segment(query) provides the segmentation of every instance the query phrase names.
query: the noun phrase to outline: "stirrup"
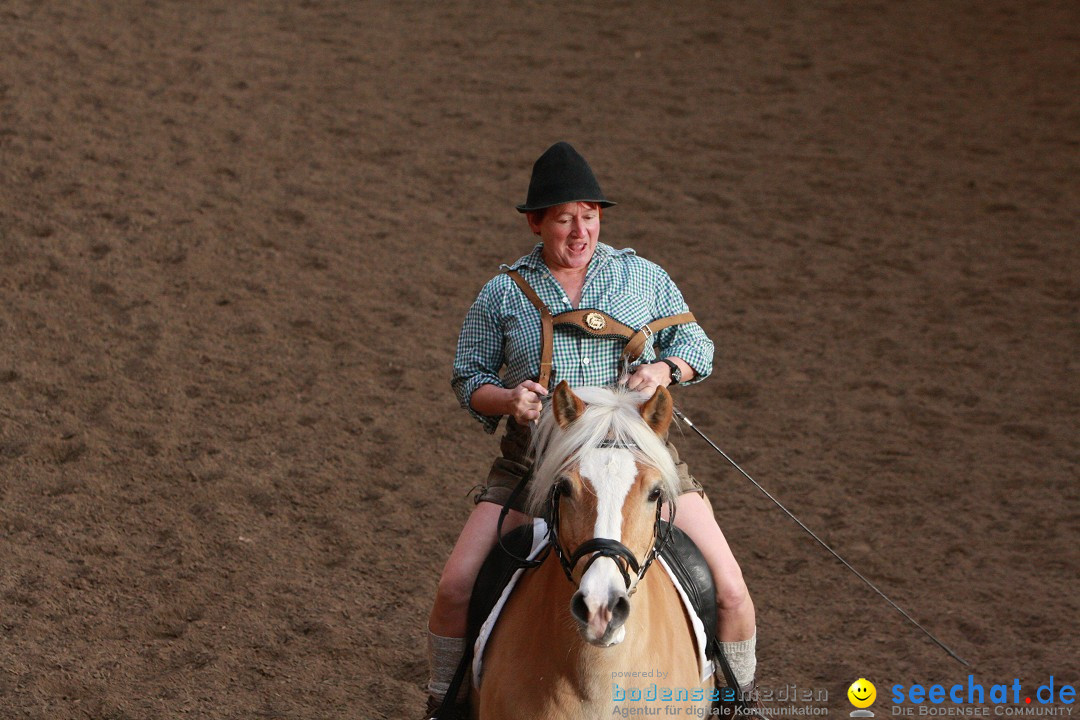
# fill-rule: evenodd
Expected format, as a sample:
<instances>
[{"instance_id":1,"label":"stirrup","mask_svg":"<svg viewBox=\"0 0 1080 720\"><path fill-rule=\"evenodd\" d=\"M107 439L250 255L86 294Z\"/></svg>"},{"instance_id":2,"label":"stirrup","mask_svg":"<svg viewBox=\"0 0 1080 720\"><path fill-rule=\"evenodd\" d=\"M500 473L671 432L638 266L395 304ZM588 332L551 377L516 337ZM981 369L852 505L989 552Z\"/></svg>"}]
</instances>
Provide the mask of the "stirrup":
<instances>
[{"instance_id":1,"label":"stirrup","mask_svg":"<svg viewBox=\"0 0 1080 720\"><path fill-rule=\"evenodd\" d=\"M758 720L767 720L763 707L756 690L756 677L744 688L740 688L739 693L746 706L746 716Z\"/></svg>"}]
</instances>

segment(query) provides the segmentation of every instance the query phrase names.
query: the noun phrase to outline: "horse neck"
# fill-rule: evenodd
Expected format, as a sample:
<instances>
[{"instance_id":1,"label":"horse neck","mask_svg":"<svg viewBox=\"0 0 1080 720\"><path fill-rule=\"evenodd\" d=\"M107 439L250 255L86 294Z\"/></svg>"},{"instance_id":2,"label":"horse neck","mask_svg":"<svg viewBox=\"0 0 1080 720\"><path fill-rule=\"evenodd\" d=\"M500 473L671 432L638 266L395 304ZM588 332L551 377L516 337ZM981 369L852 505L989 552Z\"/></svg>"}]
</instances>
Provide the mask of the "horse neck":
<instances>
[{"instance_id":1,"label":"horse neck","mask_svg":"<svg viewBox=\"0 0 1080 720\"><path fill-rule=\"evenodd\" d=\"M616 646L600 648L585 643L569 613L570 601L577 587L566 579L557 558L551 556L532 578L538 586L528 588L528 595L534 599L534 627L538 629L534 636L535 656L556 659L549 671L559 674L566 690L581 698L590 698L611 705L612 671L647 670L646 650L651 644L650 632L665 632L665 627L655 628L648 621L651 603L658 590L651 571L639 584L632 600L632 608L625 639Z\"/></svg>"}]
</instances>

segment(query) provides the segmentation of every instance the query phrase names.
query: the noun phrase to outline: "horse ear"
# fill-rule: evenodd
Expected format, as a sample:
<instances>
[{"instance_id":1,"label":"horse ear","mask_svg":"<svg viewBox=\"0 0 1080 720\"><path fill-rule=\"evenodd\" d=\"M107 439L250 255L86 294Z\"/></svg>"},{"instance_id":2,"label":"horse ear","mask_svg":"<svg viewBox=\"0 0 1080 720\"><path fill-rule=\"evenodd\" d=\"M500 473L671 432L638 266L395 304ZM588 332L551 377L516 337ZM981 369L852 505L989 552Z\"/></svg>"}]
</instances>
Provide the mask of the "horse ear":
<instances>
[{"instance_id":1,"label":"horse ear","mask_svg":"<svg viewBox=\"0 0 1080 720\"><path fill-rule=\"evenodd\" d=\"M673 417L673 402L669 392L663 386L657 386L653 396L642 406L641 411L642 418L659 436L665 437Z\"/></svg>"},{"instance_id":2,"label":"horse ear","mask_svg":"<svg viewBox=\"0 0 1080 720\"><path fill-rule=\"evenodd\" d=\"M560 427L564 428L581 416L585 409L585 405L577 396L573 394L567 382L563 380L557 386L552 397L552 409L556 420Z\"/></svg>"}]
</instances>

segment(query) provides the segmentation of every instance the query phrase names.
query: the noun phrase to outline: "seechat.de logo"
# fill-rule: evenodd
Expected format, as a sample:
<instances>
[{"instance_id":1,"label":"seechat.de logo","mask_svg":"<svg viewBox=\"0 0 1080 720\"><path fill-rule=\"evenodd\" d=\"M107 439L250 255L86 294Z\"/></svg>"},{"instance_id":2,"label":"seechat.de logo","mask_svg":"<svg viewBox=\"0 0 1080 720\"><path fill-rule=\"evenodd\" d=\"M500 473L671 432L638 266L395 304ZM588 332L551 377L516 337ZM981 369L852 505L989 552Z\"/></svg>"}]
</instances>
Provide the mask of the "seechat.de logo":
<instances>
[{"instance_id":1,"label":"seechat.de logo","mask_svg":"<svg viewBox=\"0 0 1080 720\"><path fill-rule=\"evenodd\" d=\"M876 698L876 688L871 682L864 678L860 678L852 683L847 692L848 698L852 705L857 709L850 713L850 717L855 718L870 718L874 717L874 713L866 708L873 704Z\"/></svg>"}]
</instances>

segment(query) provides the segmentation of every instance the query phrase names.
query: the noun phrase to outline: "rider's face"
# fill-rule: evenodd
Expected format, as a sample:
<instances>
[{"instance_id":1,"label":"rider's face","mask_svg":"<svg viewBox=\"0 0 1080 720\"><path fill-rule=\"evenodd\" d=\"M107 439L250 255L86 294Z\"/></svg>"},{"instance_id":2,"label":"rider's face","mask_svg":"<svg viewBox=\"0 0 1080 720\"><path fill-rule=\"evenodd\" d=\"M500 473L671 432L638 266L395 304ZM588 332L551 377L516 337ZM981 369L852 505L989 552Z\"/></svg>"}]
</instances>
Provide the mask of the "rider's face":
<instances>
[{"instance_id":1,"label":"rider's face","mask_svg":"<svg viewBox=\"0 0 1080 720\"><path fill-rule=\"evenodd\" d=\"M538 233L543 241L543 257L550 270L575 270L585 268L591 259L595 250L600 228L600 208L594 203L572 202L549 208L541 221L536 224L530 216L529 223L534 233Z\"/></svg>"}]
</instances>

